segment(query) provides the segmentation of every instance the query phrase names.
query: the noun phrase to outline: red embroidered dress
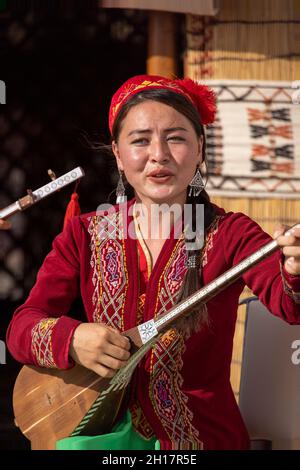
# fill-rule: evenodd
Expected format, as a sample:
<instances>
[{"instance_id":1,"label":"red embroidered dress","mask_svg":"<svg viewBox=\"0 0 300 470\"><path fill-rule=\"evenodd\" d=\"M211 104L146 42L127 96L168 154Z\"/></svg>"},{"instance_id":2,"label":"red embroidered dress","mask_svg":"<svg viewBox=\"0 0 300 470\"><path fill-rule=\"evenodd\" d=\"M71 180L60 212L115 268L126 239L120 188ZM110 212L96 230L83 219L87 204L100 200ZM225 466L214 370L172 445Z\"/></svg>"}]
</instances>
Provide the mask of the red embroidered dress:
<instances>
[{"instance_id":1,"label":"red embroidered dress","mask_svg":"<svg viewBox=\"0 0 300 470\"><path fill-rule=\"evenodd\" d=\"M79 322L69 316L72 302L81 294L88 322L105 322L123 332L140 322L146 321L169 309L175 301L186 270L185 263L186 255L183 239L174 239L173 235L165 242L160 255L151 272L143 273L140 250L136 238L124 236L126 229L134 227L133 219L126 210L133 205L133 200L121 210L73 217L65 231L54 240L53 249L46 258L39 272L37 280L25 304L17 308L7 333L7 343L12 354L19 362L49 367L68 368L74 364L68 355L70 340ZM281 254L277 252L248 272L239 280L207 303L210 325L185 341L175 329L171 329L140 363L135 374L131 410L134 425L141 434L148 438L155 434L163 449L246 449L250 442L230 385L230 367L237 306L240 293L246 283L274 315L278 316L290 323L300 323L300 308L296 293L300 291L300 276L291 276L280 270ZM227 213L217 208L217 217L207 235L203 261L203 280L206 284L269 241L270 237L245 215L238 213Z\"/></svg>"}]
</instances>

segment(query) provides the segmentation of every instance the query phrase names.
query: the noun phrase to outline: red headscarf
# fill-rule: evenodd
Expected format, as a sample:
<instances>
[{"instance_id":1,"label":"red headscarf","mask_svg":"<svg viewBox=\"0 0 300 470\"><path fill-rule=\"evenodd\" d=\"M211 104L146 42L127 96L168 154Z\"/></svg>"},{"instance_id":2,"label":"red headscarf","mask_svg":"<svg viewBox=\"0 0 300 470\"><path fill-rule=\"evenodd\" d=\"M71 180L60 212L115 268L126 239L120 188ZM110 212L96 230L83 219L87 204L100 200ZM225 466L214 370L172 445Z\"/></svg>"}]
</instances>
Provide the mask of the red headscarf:
<instances>
[{"instance_id":1,"label":"red headscarf","mask_svg":"<svg viewBox=\"0 0 300 470\"><path fill-rule=\"evenodd\" d=\"M109 128L111 133L114 122L120 110L129 98L138 93L144 90L153 89L166 89L185 96L195 107L199 114L201 123L205 125L213 122L216 111L216 98L214 92L205 85L201 85L194 81L188 78L182 79L171 79L160 76L152 75L140 75L132 77L128 80L117 90L112 99L109 112Z\"/></svg>"}]
</instances>

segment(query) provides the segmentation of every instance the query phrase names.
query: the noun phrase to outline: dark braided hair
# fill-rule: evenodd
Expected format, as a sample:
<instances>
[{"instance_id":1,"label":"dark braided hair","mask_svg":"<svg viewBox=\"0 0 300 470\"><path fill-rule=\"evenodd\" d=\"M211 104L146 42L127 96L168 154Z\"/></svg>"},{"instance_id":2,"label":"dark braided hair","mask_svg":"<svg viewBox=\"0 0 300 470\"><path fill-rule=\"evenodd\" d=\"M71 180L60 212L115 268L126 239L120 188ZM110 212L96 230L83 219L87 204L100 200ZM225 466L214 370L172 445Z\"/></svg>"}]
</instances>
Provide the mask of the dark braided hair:
<instances>
[{"instance_id":1,"label":"dark braided hair","mask_svg":"<svg viewBox=\"0 0 300 470\"><path fill-rule=\"evenodd\" d=\"M123 121L127 115L130 109L139 104L148 100L156 101L172 107L187 118L193 126L197 136L203 138L203 158L206 162L205 147L205 133L198 112L191 102L183 96L172 91L163 89L144 90L130 98L122 107L114 123L112 131L112 141L118 141ZM178 303L200 289L202 285L202 279L201 260L202 248L194 250L187 250L187 258L196 256L197 263L188 268L176 301ZM186 204L192 204L192 216L191 220L186 221L189 227L195 234L196 224L196 207L199 203L204 205L204 237L215 218L215 210L206 191L203 189L197 197L191 196L187 196ZM200 305L195 307L188 316L177 322L176 327L185 337L189 337L193 330L199 330L203 324L207 324L208 320L207 311L205 305ZM126 181L126 193L129 198L134 197L134 190ZM193 240L185 240L186 245ZM191 264L187 262L188 267Z\"/></svg>"}]
</instances>

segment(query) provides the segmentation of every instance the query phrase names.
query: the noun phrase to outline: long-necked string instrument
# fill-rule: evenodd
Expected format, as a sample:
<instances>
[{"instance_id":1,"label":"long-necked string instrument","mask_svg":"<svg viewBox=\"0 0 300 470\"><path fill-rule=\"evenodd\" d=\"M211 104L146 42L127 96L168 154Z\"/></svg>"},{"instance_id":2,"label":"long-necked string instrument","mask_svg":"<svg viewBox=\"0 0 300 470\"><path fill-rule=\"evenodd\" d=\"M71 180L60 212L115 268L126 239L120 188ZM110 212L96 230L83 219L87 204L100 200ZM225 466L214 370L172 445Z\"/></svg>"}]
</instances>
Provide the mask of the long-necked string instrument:
<instances>
[{"instance_id":1,"label":"long-necked string instrument","mask_svg":"<svg viewBox=\"0 0 300 470\"><path fill-rule=\"evenodd\" d=\"M54 173L50 169L48 172L52 180L51 182L41 187L34 191L28 190L28 194L6 207L0 210L0 218L6 219L11 216L18 212L23 211L28 208L32 206L38 202L63 188L68 185L78 180L84 176L84 172L81 167L77 167L72 170L68 172L57 178L56 178Z\"/></svg>"},{"instance_id":2,"label":"long-necked string instrument","mask_svg":"<svg viewBox=\"0 0 300 470\"><path fill-rule=\"evenodd\" d=\"M31 366L24 366L21 371L16 381L13 396L13 403L16 423L24 434L31 440L32 449L54 449L57 440L70 436L103 434L111 431L120 407L120 404L135 368L145 354L160 338L163 333L172 326L176 326L176 321L184 315L189 314L194 306L206 302L235 281L245 272L280 248L276 240L273 240L196 292L155 319L150 320L123 333L132 341L132 354L126 366L119 370L112 379L103 378L83 367L78 365L69 370L52 370Z\"/></svg>"}]
</instances>

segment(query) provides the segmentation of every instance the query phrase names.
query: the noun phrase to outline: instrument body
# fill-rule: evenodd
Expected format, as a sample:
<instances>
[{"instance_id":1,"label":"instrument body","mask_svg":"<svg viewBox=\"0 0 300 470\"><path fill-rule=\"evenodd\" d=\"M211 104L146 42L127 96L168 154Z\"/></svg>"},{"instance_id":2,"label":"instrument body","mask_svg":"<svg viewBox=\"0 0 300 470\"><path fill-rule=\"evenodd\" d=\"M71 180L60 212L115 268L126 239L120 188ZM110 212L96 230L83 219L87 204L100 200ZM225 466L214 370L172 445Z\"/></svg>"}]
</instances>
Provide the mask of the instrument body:
<instances>
[{"instance_id":1,"label":"instrument body","mask_svg":"<svg viewBox=\"0 0 300 470\"><path fill-rule=\"evenodd\" d=\"M45 449L46 450L55 449L55 441L71 434L74 428L74 421L79 422L83 413L87 413L100 392L100 384L101 378L89 370L78 365L68 371L40 368L32 366L24 366L19 374L14 388L13 403L16 424L30 441L33 450Z\"/></svg>"},{"instance_id":2,"label":"instrument body","mask_svg":"<svg viewBox=\"0 0 300 470\"><path fill-rule=\"evenodd\" d=\"M32 450L54 450L56 441L72 435L84 434L93 435L109 432L115 423L122 403L126 396L126 389L135 366L133 353L130 360L131 364L131 372L123 376L123 372L111 379L102 378L92 371L77 364L69 370L61 370L44 368L33 366L23 366L16 380L13 395L13 405L15 417L15 423L30 441ZM132 342L132 351L137 351L138 347ZM141 342L137 343L142 346Z\"/></svg>"}]
</instances>

